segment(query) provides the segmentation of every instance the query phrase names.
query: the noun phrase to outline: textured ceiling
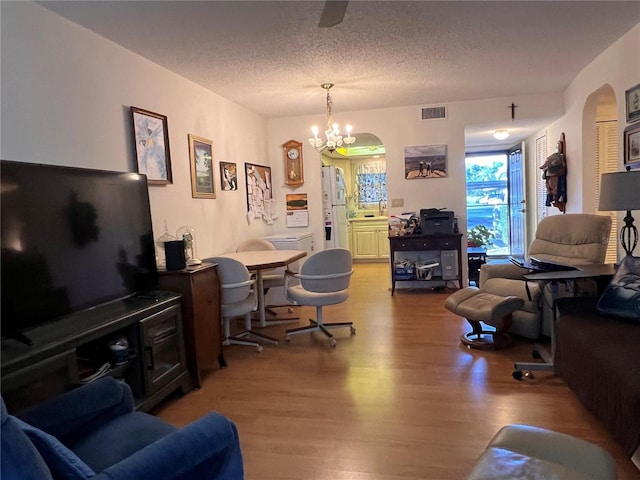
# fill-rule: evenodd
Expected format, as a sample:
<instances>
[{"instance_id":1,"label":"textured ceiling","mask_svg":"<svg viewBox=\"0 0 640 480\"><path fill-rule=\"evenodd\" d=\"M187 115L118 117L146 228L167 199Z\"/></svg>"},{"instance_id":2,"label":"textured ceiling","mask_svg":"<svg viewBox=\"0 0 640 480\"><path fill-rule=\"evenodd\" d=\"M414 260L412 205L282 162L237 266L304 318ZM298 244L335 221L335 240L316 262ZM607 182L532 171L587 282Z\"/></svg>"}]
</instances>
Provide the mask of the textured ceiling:
<instances>
[{"instance_id":1,"label":"textured ceiling","mask_svg":"<svg viewBox=\"0 0 640 480\"><path fill-rule=\"evenodd\" d=\"M45 1L40 4L151 60L199 84L268 118L321 113L325 111L323 81L336 84L332 92L335 112L436 103L563 91L578 72L613 42L640 21L640 2L608 1L442 1L350 1L343 23L331 28L318 28L324 1L128 1Z\"/></svg>"}]
</instances>

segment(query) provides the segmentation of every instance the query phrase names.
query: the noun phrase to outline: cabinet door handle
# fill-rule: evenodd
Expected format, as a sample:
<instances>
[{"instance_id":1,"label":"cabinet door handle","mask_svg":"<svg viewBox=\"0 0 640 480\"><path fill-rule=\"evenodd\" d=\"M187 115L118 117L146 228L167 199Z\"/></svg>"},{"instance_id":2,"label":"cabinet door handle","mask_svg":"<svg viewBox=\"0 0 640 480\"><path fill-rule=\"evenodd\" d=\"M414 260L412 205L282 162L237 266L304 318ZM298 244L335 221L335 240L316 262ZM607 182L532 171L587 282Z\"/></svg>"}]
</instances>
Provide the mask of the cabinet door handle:
<instances>
[{"instance_id":1,"label":"cabinet door handle","mask_svg":"<svg viewBox=\"0 0 640 480\"><path fill-rule=\"evenodd\" d=\"M145 347L145 354L146 366L147 370L155 370L153 351L152 347L146 346Z\"/></svg>"}]
</instances>

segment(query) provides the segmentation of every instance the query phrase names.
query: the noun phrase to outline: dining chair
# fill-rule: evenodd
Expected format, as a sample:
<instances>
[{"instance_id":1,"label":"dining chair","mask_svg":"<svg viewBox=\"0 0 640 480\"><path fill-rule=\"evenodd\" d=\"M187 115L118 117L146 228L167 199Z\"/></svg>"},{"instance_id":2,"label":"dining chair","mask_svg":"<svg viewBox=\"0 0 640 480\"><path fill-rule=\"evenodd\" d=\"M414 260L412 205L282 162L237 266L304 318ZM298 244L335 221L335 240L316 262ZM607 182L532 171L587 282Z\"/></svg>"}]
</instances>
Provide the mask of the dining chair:
<instances>
[{"instance_id":1,"label":"dining chair","mask_svg":"<svg viewBox=\"0 0 640 480\"><path fill-rule=\"evenodd\" d=\"M325 323L323 319L323 307L344 302L349 298L348 289L353 272L352 267L352 256L349 250L338 248L331 248L314 253L303 263L300 274L286 270L285 285L286 297L295 304L312 306L316 306L316 320L309 319L310 325L286 330L286 340L289 341L291 335L319 331L329 337L329 345L335 348L336 342L329 330L337 328L349 328L351 336L355 334L356 330L353 326L353 322L341 322Z\"/></svg>"},{"instance_id":2,"label":"dining chair","mask_svg":"<svg viewBox=\"0 0 640 480\"><path fill-rule=\"evenodd\" d=\"M255 347L259 353L264 349L258 341L252 341L251 337L277 344L278 340L251 330L251 313L257 310L258 304L258 299L255 287L256 280L252 278L245 265L234 259L223 257L214 257L203 260L217 265L217 269L220 280L221 305L223 322L223 345L235 344ZM230 320L237 317L244 317L244 330L231 334Z\"/></svg>"},{"instance_id":3,"label":"dining chair","mask_svg":"<svg viewBox=\"0 0 640 480\"><path fill-rule=\"evenodd\" d=\"M265 296L270 288L284 287L285 281L285 267L281 267L267 270L263 270L262 274L263 284L263 288ZM300 317L295 317L277 318L280 314L274 309L279 308L287 308L287 314L293 314L293 310L290 303L283 305L266 305L264 310L276 318L266 318L266 325L273 325L287 323L297 322ZM259 238L253 238L240 243L236 249L236 252L251 251L261 251L276 250L275 246L267 240Z\"/></svg>"}]
</instances>

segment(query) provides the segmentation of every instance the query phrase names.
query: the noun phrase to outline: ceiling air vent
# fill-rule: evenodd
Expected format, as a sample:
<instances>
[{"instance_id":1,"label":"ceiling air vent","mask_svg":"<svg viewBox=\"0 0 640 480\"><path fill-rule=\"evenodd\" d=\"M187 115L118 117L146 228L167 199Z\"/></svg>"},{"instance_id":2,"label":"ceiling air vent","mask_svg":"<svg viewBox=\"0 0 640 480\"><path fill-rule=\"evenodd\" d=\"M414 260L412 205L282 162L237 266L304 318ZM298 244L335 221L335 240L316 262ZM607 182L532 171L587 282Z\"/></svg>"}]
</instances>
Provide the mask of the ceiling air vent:
<instances>
[{"instance_id":1,"label":"ceiling air vent","mask_svg":"<svg viewBox=\"0 0 640 480\"><path fill-rule=\"evenodd\" d=\"M446 119L447 117L446 110L446 106L437 106L435 107L426 107L421 110L422 114L421 118L424 120L439 119Z\"/></svg>"}]
</instances>

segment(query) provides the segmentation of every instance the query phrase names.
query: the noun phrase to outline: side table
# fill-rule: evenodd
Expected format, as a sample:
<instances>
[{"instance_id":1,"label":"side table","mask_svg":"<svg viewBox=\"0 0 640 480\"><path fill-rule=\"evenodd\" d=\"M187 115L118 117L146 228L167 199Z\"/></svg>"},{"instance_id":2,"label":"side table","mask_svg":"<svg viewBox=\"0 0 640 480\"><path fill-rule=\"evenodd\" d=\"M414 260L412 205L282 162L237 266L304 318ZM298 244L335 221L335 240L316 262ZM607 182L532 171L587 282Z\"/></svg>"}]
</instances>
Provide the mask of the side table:
<instances>
[{"instance_id":1,"label":"side table","mask_svg":"<svg viewBox=\"0 0 640 480\"><path fill-rule=\"evenodd\" d=\"M183 294L182 305L182 311L187 361L187 366L192 376L195 389L201 386L202 372L226 365L222 350L222 336L220 285L216 265L206 262L198 266L186 269L169 271L165 270L159 270L159 282L162 289Z\"/></svg>"},{"instance_id":2,"label":"side table","mask_svg":"<svg viewBox=\"0 0 640 480\"><path fill-rule=\"evenodd\" d=\"M469 282L474 282L476 287L480 287L479 283L480 271L481 266L486 263L486 249L479 247L467 247L468 267L468 272Z\"/></svg>"}]
</instances>

